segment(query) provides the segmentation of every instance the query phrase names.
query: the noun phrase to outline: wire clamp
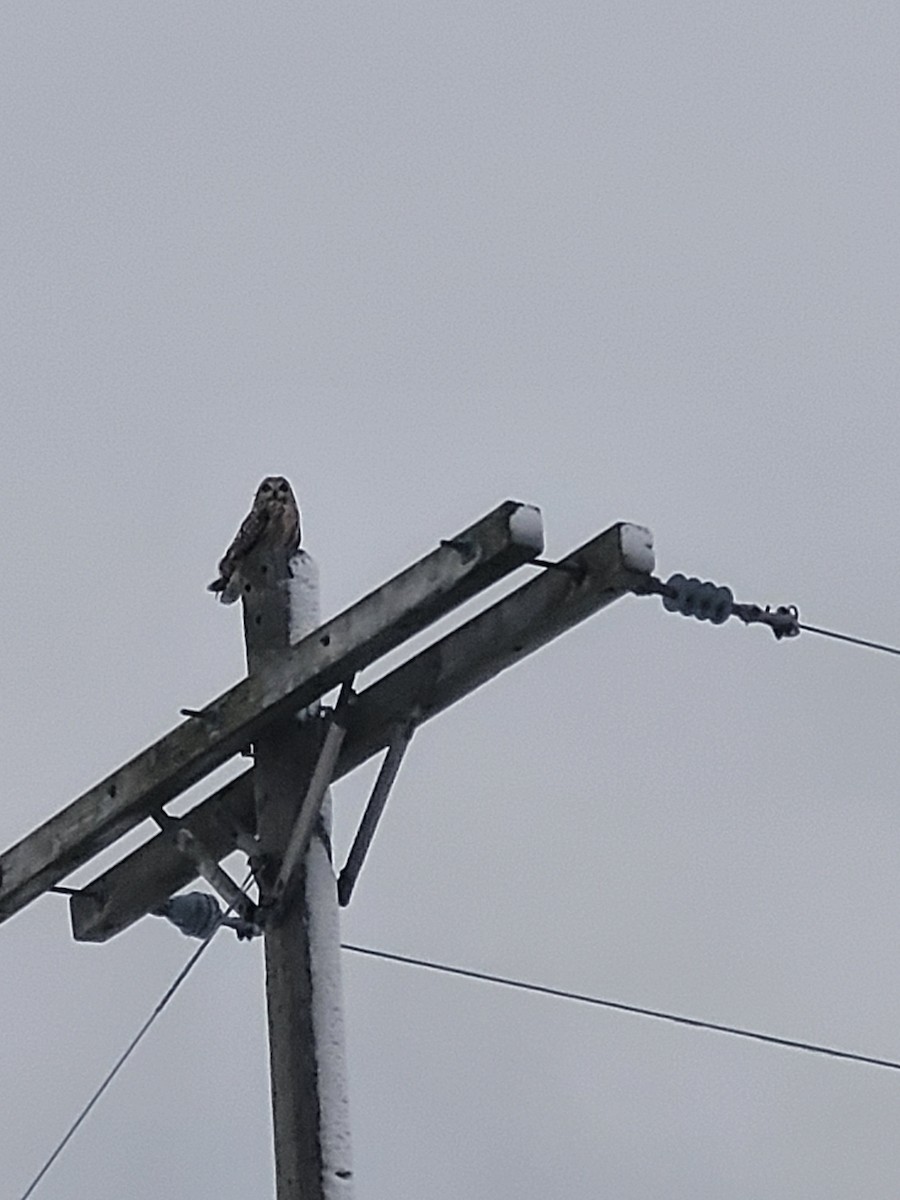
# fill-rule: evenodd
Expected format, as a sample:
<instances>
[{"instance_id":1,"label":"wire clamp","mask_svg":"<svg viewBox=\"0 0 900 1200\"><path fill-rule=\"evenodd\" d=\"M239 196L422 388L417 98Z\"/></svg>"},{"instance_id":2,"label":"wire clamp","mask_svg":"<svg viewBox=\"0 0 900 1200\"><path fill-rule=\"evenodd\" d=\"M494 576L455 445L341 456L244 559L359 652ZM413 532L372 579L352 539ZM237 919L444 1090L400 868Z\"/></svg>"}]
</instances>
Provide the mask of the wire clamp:
<instances>
[{"instance_id":1,"label":"wire clamp","mask_svg":"<svg viewBox=\"0 0 900 1200\"><path fill-rule=\"evenodd\" d=\"M747 604L741 605L735 604L733 613L746 624L759 622L766 624L771 628L776 640L798 636L801 631L799 620L799 611L796 606L780 606L773 611L769 606L762 608L757 605Z\"/></svg>"}]
</instances>

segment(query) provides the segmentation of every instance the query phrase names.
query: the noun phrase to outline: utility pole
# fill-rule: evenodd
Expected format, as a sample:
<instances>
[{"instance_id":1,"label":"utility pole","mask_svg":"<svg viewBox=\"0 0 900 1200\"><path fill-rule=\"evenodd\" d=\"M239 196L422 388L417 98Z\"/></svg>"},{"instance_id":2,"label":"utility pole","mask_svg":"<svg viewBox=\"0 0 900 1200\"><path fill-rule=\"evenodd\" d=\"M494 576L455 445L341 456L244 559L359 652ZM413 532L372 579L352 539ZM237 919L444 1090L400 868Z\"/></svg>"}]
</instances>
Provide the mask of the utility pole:
<instances>
[{"instance_id":1,"label":"utility pole","mask_svg":"<svg viewBox=\"0 0 900 1200\"><path fill-rule=\"evenodd\" d=\"M266 993L277 1200L348 1200L352 1193L349 1118L345 1062L337 895L330 853L330 796L320 811L295 878L288 882L277 916L265 924ZM255 740L253 777L259 847L260 909L262 913L277 883L301 800L308 792L324 748L326 723L314 703L298 719L294 715L268 725ZM252 675L279 661L287 649L319 625L318 575L313 560L301 549L290 559L282 549L251 556L241 569L245 584L242 600L248 673Z\"/></svg>"},{"instance_id":2,"label":"utility pole","mask_svg":"<svg viewBox=\"0 0 900 1200\"><path fill-rule=\"evenodd\" d=\"M387 753L340 884L340 901L347 904L401 761L417 727L560 634L628 593L649 591L654 566L651 534L641 526L619 522L556 563L542 562L543 530L539 509L508 500L321 626L315 566L305 551L257 550L242 566L247 678L199 710L182 709L188 719L62 809L0 857L0 923L48 891L150 815L161 832L70 896L72 931L78 941L105 941L148 913L169 915L179 898L217 912L210 896L172 897L201 875L238 914L231 926L264 934L277 1200L351 1200L352 1182L339 953L338 892L330 847L330 784L384 749ZM513 570L529 562L542 568L538 575L354 695L356 674ZM254 766L177 819L164 812L166 804L250 745ZM255 905L219 865L235 849L248 854L260 892ZM339 686L342 694L333 710L320 710L320 699Z\"/></svg>"}]
</instances>

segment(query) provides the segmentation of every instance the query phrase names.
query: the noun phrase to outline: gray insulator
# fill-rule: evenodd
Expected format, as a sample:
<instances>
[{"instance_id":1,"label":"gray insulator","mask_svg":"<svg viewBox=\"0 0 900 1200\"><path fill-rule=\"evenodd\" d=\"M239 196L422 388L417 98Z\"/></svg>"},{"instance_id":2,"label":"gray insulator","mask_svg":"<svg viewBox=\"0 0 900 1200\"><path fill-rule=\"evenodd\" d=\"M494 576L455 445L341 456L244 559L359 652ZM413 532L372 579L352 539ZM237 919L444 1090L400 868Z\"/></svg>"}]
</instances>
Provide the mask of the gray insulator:
<instances>
[{"instance_id":1,"label":"gray insulator","mask_svg":"<svg viewBox=\"0 0 900 1200\"><path fill-rule=\"evenodd\" d=\"M154 910L155 915L164 916L187 936L198 938L206 938L214 931L221 919L221 909L215 898L207 893L199 892L192 892L186 894L172 897L164 904Z\"/></svg>"},{"instance_id":2,"label":"gray insulator","mask_svg":"<svg viewBox=\"0 0 900 1200\"><path fill-rule=\"evenodd\" d=\"M732 615L734 600L731 590L724 586L718 586L708 581L702 581L695 577L688 578L679 573L672 576L666 583L668 594L663 596L663 603L666 610L708 621L714 624L722 624Z\"/></svg>"},{"instance_id":3,"label":"gray insulator","mask_svg":"<svg viewBox=\"0 0 900 1200\"><path fill-rule=\"evenodd\" d=\"M166 917L187 936L203 939L211 936L219 924L233 929L239 940L247 940L262 935L263 929L254 922L235 915L223 916L221 906L212 895L202 892L191 892L173 897L153 910L153 915Z\"/></svg>"}]
</instances>

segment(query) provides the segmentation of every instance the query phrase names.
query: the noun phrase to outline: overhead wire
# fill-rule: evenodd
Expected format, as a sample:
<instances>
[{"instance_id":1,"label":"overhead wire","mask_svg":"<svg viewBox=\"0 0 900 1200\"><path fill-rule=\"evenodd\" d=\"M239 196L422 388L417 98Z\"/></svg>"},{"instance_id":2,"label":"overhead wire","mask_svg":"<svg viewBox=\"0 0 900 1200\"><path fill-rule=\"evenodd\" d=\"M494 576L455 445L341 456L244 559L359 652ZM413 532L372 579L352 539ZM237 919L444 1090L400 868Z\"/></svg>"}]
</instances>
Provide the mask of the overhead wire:
<instances>
[{"instance_id":1,"label":"overhead wire","mask_svg":"<svg viewBox=\"0 0 900 1200\"><path fill-rule=\"evenodd\" d=\"M803 623L798 621L796 626L802 630L834 639L841 640L856 645L900 656L900 649L883 643L872 641Z\"/></svg>"},{"instance_id":2,"label":"overhead wire","mask_svg":"<svg viewBox=\"0 0 900 1200\"><path fill-rule=\"evenodd\" d=\"M790 639L805 631L893 655L900 655L900 648L883 643L811 625L799 620L799 611L795 606L763 607L757 604L738 603L729 587L676 573L664 581L651 574L644 577L630 589L637 595L656 595L661 597L665 610L718 625L733 616L746 624L763 623L771 628L777 640ZM539 563L545 567L562 564Z\"/></svg>"},{"instance_id":3,"label":"overhead wire","mask_svg":"<svg viewBox=\"0 0 900 1200\"><path fill-rule=\"evenodd\" d=\"M459 977L496 984L528 992L665 1021L684 1026L728 1034L737 1037L850 1061L892 1069L900 1070L900 1061L842 1050L831 1046L794 1039L622 1002L605 999L588 994L528 982L509 977L347 943L341 943L344 950L364 956L421 968Z\"/></svg>"},{"instance_id":4,"label":"overhead wire","mask_svg":"<svg viewBox=\"0 0 900 1200\"><path fill-rule=\"evenodd\" d=\"M822 1044L803 1041L613 1000L481 971L347 943L341 943L342 949L359 955L556 998L567 1000L694 1028L704 1029L754 1041L889 1069L900 1070L900 1061L848 1051ZM20 1200L29 1200L37 1187L149 1030L191 972L232 910L233 904L224 911L216 924L187 961L144 1023L100 1084L23 1194ZM793 628L900 657L900 648L800 622L794 614ZM544 567L557 567L562 565L538 560L534 564ZM252 868L240 888L243 893L253 875ZM75 890L57 886L49 890L68 894ZM652 590L668 590L668 586L654 580L660 587ZM766 620L771 614L766 610L761 619Z\"/></svg>"},{"instance_id":5,"label":"overhead wire","mask_svg":"<svg viewBox=\"0 0 900 1200\"><path fill-rule=\"evenodd\" d=\"M841 1049L833 1046L780 1036L746 1028L600 997L590 994L531 982L504 975L443 963L433 960L342 942L341 949L361 956L419 968L450 976L489 983L551 998L567 1000L609 1010L641 1016L686 1027L721 1033L739 1038L882 1068L900 1070L900 1061ZM47 1159L19 1200L28 1200L141 1041L191 972L232 909L233 903L222 914L217 923L186 962L160 1000ZM252 869L241 886L242 893L253 876Z\"/></svg>"},{"instance_id":6,"label":"overhead wire","mask_svg":"<svg viewBox=\"0 0 900 1200\"><path fill-rule=\"evenodd\" d=\"M153 1010L91 1097L55 1148L23 1194L20 1200L28 1200L54 1163L158 1017L169 1003L208 947L216 933L233 908L232 903L186 962ZM253 876L252 868L248 873L240 891L244 891Z\"/></svg>"}]
</instances>

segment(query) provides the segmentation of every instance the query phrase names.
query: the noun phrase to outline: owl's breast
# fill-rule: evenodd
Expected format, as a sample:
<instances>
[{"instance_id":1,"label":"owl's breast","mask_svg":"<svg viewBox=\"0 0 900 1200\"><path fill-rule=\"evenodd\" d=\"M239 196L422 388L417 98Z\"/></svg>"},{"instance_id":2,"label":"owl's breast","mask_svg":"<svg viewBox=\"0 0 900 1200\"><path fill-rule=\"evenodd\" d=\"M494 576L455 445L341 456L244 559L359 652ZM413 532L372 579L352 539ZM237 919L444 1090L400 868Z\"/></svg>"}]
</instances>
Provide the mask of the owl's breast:
<instances>
[{"instance_id":1,"label":"owl's breast","mask_svg":"<svg viewBox=\"0 0 900 1200\"><path fill-rule=\"evenodd\" d=\"M274 541L294 551L299 545L300 539L300 526L299 513L295 505L280 502L277 506L277 511L271 513L270 518L271 535Z\"/></svg>"}]
</instances>

